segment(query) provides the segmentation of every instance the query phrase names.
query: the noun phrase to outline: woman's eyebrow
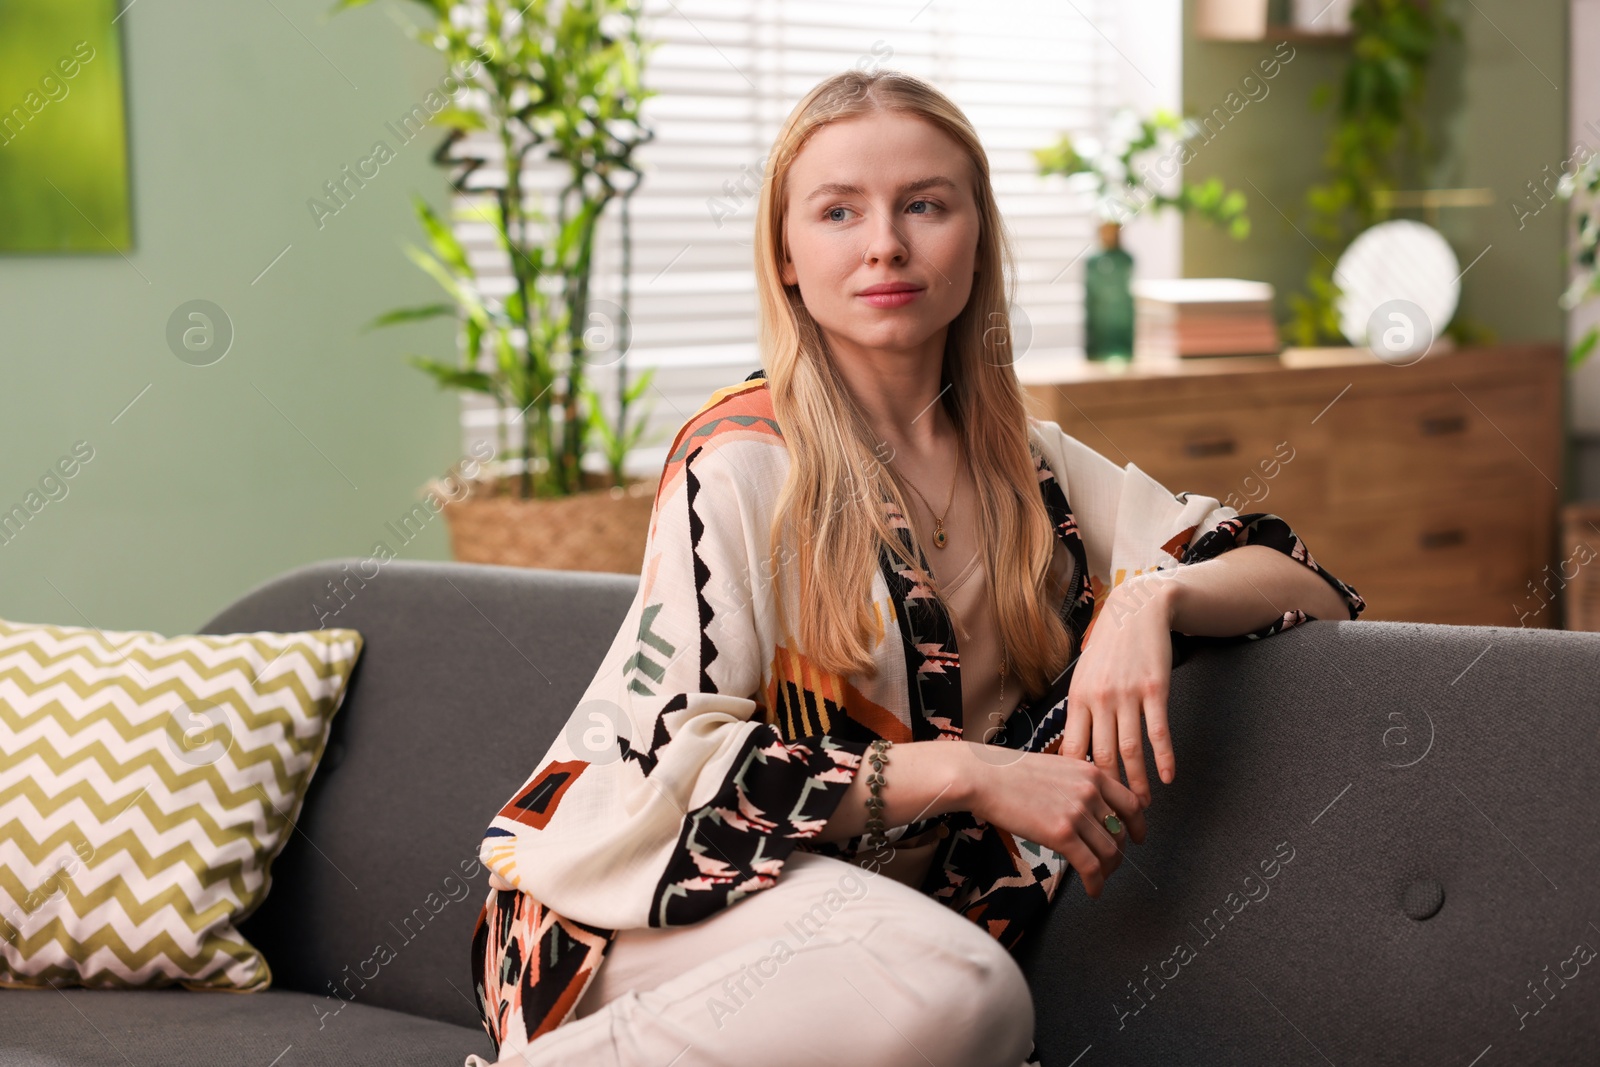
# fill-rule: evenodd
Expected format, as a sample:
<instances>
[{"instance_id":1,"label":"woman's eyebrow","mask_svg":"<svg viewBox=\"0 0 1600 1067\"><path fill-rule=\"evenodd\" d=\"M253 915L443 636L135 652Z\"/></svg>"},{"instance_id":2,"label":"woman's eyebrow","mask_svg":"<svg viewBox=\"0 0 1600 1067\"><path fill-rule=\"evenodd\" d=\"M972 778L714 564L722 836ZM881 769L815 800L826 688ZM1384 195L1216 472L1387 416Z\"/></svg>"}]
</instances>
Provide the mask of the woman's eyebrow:
<instances>
[{"instance_id":1,"label":"woman's eyebrow","mask_svg":"<svg viewBox=\"0 0 1600 1067\"><path fill-rule=\"evenodd\" d=\"M864 192L860 187L847 183L828 182L820 185L804 198L804 203L825 195L860 195ZM953 190L957 188L953 181L943 176L931 176L918 179L904 184L898 191L903 194L934 187L947 187Z\"/></svg>"}]
</instances>

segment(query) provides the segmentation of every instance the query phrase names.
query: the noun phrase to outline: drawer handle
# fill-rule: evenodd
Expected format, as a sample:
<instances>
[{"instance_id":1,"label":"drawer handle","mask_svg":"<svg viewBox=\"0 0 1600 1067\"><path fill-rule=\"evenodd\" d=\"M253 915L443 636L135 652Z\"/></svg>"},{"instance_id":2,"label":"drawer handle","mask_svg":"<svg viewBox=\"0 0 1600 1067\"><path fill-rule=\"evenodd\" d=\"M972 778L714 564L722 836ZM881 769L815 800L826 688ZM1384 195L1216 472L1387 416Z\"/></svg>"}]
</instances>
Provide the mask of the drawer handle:
<instances>
[{"instance_id":1,"label":"drawer handle","mask_svg":"<svg viewBox=\"0 0 1600 1067\"><path fill-rule=\"evenodd\" d=\"M1191 457L1203 457L1234 454L1236 450L1236 441L1231 437L1222 437L1203 440L1186 442L1183 447L1185 455Z\"/></svg>"},{"instance_id":2,"label":"drawer handle","mask_svg":"<svg viewBox=\"0 0 1600 1067\"><path fill-rule=\"evenodd\" d=\"M1419 425L1424 436L1439 436L1464 432L1466 425L1465 416L1455 415L1453 416L1432 417L1421 419Z\"/></svg>"},{"instance_id":3,"label":"drawer handle","mask_svg":"<svg viewBox=\"0 0 1600 1067\"><path fill-rule=\"evenodd\" d=\"M1453 529L1425 532L1419 536L1419 545L1425 549L1433 549L1462 544L1465 540L1464 530L1460 528Z\"/></svg>"}]
</instances>

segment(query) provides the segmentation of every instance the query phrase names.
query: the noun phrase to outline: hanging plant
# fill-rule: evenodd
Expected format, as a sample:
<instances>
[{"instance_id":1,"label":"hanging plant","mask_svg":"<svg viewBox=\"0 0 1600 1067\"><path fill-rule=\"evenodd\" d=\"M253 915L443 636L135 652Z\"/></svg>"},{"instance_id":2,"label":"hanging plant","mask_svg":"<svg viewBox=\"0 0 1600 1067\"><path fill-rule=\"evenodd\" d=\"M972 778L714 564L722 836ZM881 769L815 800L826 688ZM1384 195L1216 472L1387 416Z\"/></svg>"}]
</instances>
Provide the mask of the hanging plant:
<instances>
[{"instance_id":1,"label":"hanging plant","mask_svg":"<svg viewBox=\"0 0 1600 1067\"><path fill-rule=\"evenodd\" d=\"M1349 60L1338 87L1337 106L1323 161L1328 170L1327 180L1306 190L1308 236L1342 250L1355 236L1379 220L1378 193L1396 189L1406 164L1426 155L1426 135L1417 113L1434 53L1443 34L1460 37L1459 24L1444 11L1442 0L1356 0L1351 10L1352 35ZM1306 292L1289 294L1291 317L1285 336L1291 345L1344 344L1337 308L1339 293L1328 256L1316 256L1306 279ZM1313 92L1312 106L1319 111L1333 101L1333 86L1324 83Z\"/></svg>"}]
</instances>

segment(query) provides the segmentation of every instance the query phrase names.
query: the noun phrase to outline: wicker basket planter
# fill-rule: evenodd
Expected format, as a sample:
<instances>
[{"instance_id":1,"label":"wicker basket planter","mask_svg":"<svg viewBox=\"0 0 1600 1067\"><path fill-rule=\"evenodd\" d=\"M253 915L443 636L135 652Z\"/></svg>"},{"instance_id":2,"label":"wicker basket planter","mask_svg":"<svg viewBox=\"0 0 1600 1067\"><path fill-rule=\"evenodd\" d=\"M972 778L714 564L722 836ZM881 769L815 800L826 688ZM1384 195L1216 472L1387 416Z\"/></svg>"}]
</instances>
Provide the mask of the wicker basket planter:
<instances>
[{"instance_id":1,"label":"wicker basket planter","mask_svg":"<svg viewBox=\"0 0 1600 1067\"><path fill-rule=\"evenodd\" d=\"M527 500L495 491L491 483L477 482L468 496L444 503L454 558L458 561L538 568L640 574L657 484L655 479L640 479L623 488L593 488L564 497Z\"/></svg>"}]
</instances>

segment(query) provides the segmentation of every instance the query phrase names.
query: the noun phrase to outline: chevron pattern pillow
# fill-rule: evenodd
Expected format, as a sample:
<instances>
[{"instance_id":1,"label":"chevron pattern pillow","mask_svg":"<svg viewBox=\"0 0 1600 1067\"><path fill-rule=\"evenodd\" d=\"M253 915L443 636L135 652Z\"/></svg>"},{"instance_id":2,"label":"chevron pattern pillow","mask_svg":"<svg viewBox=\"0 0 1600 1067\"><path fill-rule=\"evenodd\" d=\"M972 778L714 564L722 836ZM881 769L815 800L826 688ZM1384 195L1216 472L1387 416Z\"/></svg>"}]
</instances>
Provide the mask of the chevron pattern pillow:
<instances>
[{"instance_id":1,"label":"chevron pattern pillow","mask_svg":"<svg viewBox=\"0 0 1600 1067\"><path fill-rule=\"evenodd\" d=\"M362 635L350 629L167 637L148 632L0 622L0 985L16 988L73 985L100 988L160 987L257 991L271 984L271 968L234 925L260 905L270 886L270 866L292 830L362 647Z\"/></svg>"}]
</instances>

